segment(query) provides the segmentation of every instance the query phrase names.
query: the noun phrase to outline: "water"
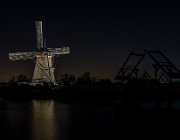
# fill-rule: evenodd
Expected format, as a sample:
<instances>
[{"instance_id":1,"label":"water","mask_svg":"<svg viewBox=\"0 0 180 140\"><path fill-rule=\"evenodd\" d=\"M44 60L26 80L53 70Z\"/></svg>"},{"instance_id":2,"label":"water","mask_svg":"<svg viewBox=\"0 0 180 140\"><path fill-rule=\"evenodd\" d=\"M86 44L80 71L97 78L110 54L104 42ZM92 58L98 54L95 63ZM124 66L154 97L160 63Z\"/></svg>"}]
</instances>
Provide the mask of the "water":
<instances>
[{"instance_id":1,"label":"water","mask_svg":"<svg viewBox=\"0 0 180 140\"><path fill-rule=\"evenodd\" d=\"M173 125L180 126L180 112L175 112L171 111L166 112L162 111L157 112L147 111L148 110L154 110L155 106L151 103L144 103L147 109L144 109L143 105L117 103L111 104L91 104L73 103L65 104L58 101L50 100L40 100L18 101L12 101L0 99L0 140L78 140L107 139L120 139L125 136L127 139L133 135L134 139L136 137L143 136L142 133L144 134L153 136L157 132L162 129L169 132L175 126ZM179 101L175 101L174 106L179 108ZM167 123L171 125L171 127L167 127Z\"/></svg>"},{"instance_id":2,"label":"water","mask_svg":"<svg viewBox=\"0 0 180 140\"><path fill-rule=\"evenodd\" d=\"M112 105L100 104L63 104L57 101L51 100L48 101L46 100L18 101L0 100L0 134L1 134L0 138L5 140L9 139L26 140L64 140L85 139L89 139L110 137L114 137L114 130L116 129L115 120L115 113Z\"/></svg>"}]
</instances>

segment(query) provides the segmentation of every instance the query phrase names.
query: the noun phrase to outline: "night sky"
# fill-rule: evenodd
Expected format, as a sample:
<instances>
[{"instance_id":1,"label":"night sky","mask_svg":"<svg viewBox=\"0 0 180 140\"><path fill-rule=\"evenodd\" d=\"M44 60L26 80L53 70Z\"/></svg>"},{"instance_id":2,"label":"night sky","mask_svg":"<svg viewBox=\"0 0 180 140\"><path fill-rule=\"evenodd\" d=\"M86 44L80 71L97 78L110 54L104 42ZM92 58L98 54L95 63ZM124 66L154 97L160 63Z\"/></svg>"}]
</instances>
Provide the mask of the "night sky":
<instances>
[{"instance_id":1,"label":"night sky","mask_svg":"<svg viewBox=\"0 0 180 140\"><path fill-rule=\"evenodd\" d=\"M8 60L8 52L27 51L37 51L34 20L43 20L43 26L44 36L47 40L47 47L58 47L69 46L71 49L71 55L63 55L57 59L57 65L55 73L57 77L62 74L67 73L80 74L84 72L89 71L96 77L113 79L117 73L124 60L130 52L130 51L141 52L145 49L156 50L160 50L180 69L180 7L179 1L127 1L96 1L91 0L83 1L79 0L75 1L71 0L55 1L49 0L48 2L44 1L39 1L26 0L16 2L8 1L0 5L0 58L0 81L6 81L13 75L24 74L31 77L34 67L33 62L29 60L12 62Z\"/></svg>"}]
</instances>

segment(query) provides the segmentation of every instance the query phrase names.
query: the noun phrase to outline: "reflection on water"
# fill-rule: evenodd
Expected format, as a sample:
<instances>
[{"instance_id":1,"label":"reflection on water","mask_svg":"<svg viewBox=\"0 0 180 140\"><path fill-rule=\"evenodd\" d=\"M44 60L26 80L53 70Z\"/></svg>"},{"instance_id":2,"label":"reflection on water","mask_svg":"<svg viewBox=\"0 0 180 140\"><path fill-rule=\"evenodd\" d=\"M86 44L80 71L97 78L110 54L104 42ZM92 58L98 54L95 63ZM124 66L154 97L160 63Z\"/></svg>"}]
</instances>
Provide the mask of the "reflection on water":
<instances>
[{"instance_id":1,"label":"reflection on water","mask_svg":"<svg viewBox=\"0 0 180 140\"><path fill-rule=\"evenodd\" d=\"M140 117L138 116L134 119L132 118L139 109L133 106L134 111L129 112L130 108L132 110L132 106L128 107L126 104L125 106L120 104L115 105L109 104L79 104L81 103L73 104L63 104L57 101L51 100L43 100L21 101L12 101L0 100L0 140L4 138L4 140L52 140L81 140L103 139L107 138L109 139L113 139L117 136L122 137L123 131L129 131L129 129L134 127L129 127L133 122L137 122L139 121L133 121ZM121 131L117 130L121 128Z\"/></svg>"},{"instance_id":2,"label":"reflection on water","mask_svg":"<svg viewBox=\"0 0 180 140\"><path fill-rule=\"evenodd\" d=\"M63 104L56 101L51 100L47 101L38 100L26 101L11 101L1 100L0 103L0 138L1 140L4 134L4 140L9 140L7 139L16 140L14 139L21 140L78 140L82 139L91 140L97 138L101 138L114 135L114 130L115 119L112 107L113 106L97 104L99 105L91 104Z\"/></svg>"},{"instance_id":3,"label":"reflection on water","mask_svg":"<svg viewBox=\"0 0 180 140\"><path fill-rule=\"evenodd\" d=\"M53 100L47 101L34 100L33 99L32 104L31 127L31 140L53 140L64 139L66 138L62 135L66 133L65 132L68 124L68 106L64 104L56 104ZM60 128L59 126L60 124ZM61 123L62 122L64 123ZM62 131L59 131L60 130Z\"/></svg>"},{"instance_id":4,"label":"reflection on water","mask_svg":"<svg viewBox=\"0 0 180 140\"><path fill-rule=\"evenodd\" d=\"M22 102L16 101L11 101L1 100L0 103L0 139L4 138L6 140L11 139L16 140L14 139L21 140L59 140L59 139L63 140L68 139L69 120L69 106L65 104L56 103L52 100L47 101L39 100L35 100Z\"/></svg>"},{"instance_id":5,"label":"reflection on water","mask_svg":"<svg viewBox=\"0 0 180 140\"><path fill-rule=\"evenodd\" d=\"M32 134L30 135L32 140L42 140L40 139L47 140L54 140L55 138L56 130L57 130L56 126L56 122L54 110L54 101L39 101L33 100L32 103L32 111L31 120L32 118L31 127L31 132Z\"/></svg>"},{"instance_id":6,"label":"reflection on water","mask_svg":"<svg viewBox=\"0 0 180 140\"><path fill-rule=\"evenodd\" d=\"M51 100L46 100L18 101L14 101L0 100L0 140L79 140L108 139L115 139L117 136L119 140L124 136L128 137L130 133L134 132L142 134L142 131L148 129L147 125L148 126L154 126L158 124L162 118L167 117L165 118L166 122L169 119L167 115L168 111L164 116L164 112L161 113L151 112L155 107L154 103L142 103L142 105L121 103L115 104L79 104L81 103L73 104L63 104L57 101ZM173 112L176 114L169 120L173 120L175 123L180 122L180 120L178 119L175 122L175 117L180 119L180 112ZM180 110L180 105L179 101L173 101L173 107L175 106ZM146 108L145 111L150 110L148 115L142 108Z\"/></svg>"}]
</instances>

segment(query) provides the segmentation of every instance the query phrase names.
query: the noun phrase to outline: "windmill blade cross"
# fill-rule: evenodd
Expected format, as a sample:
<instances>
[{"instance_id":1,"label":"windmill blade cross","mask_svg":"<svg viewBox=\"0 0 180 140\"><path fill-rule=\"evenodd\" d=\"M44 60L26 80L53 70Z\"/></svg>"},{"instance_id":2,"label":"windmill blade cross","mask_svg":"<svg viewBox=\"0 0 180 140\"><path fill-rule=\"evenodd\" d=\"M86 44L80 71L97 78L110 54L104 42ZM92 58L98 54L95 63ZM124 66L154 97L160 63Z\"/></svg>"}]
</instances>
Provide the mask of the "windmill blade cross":
<instances>
[{"instance_id":1,"label":"windmill blade cross","mask_svg":"<svg viewBox=\"0 0 180 140\"><path fill-rule=\"evenodd\" d=\"M45 41L43 40L42 21L35 21L36 32L36 36L37 46L35 46L39 49L38 51L30 52L21 52L9 53L9 58L11 61L24 60L31 59L35 64L34 72L33 75L32 79L32 83L44 84L44 82L46 82L56 85L56 82L54 74L55 69L54 64L54 57L59 56L63 54L68 54L70 53L70 49L69 47L55 48L46 48L46 39Z\"/></svg>"}]
</instances>

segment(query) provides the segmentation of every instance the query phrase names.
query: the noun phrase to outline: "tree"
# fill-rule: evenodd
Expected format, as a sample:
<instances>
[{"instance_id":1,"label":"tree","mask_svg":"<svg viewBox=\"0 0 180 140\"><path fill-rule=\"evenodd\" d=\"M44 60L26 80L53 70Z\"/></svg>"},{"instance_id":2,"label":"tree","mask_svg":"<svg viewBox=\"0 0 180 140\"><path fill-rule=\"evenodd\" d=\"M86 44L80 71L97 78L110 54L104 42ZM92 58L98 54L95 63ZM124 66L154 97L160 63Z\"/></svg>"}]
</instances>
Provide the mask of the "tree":
<instances>
[{"instance_id":1,"label":"tree","mask_svg":"<svg viewBox=\"0 0 180 140\"><path fill-rule=\"evenodd\" d=\"M22 82L29 81L26 75L21 74L17 76L17 82Z\"/></svg>"},{"instance_id":2,"label":"tree","mask_svg":"<svg viewBox=\"0 0 180 140\"><path fill-rule=\"evenodd\" d=\"M90 72L87 72L83 73L79 78L78 76L77 83L80 84L92 84L92 78L90 76Z\"/></svg>"},{"instance_id":3,"label":"tree","mask_svg":"<svg viewBox=\"0 0 180 140\"><path fill-rule=\"evenodd\" d=\"M60 81L62 84L62 86L66 87L70 87L74 85L75 83L76 85L76 76L72 74L65 74L60 76Z\"/></svg>"}]
</instances>

